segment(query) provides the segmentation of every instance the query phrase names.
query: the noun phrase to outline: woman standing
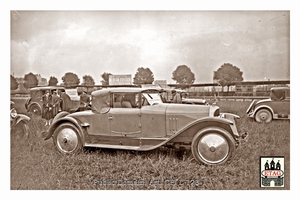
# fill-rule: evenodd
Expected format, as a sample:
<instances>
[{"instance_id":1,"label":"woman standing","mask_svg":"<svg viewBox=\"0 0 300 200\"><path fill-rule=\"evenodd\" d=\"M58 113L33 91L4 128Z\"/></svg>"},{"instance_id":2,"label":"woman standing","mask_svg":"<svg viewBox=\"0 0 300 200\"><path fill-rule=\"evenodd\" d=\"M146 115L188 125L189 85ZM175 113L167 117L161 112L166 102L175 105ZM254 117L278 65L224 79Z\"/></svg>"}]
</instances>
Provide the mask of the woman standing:
<instances>
[{"instance_id":1,"label":"woman standing","mask_svg":"<svg viewBox=\"0 0 300 200\"><path fill-rule=\"evenodd\" d=\"M45 126L50 125L51 121L52 117L53 119L52 104L52 95L51 95L49 90L47 90L45 94L41 96L43 104L42 118L46 119L46 123Z\"/></svg>"}]
</instances>

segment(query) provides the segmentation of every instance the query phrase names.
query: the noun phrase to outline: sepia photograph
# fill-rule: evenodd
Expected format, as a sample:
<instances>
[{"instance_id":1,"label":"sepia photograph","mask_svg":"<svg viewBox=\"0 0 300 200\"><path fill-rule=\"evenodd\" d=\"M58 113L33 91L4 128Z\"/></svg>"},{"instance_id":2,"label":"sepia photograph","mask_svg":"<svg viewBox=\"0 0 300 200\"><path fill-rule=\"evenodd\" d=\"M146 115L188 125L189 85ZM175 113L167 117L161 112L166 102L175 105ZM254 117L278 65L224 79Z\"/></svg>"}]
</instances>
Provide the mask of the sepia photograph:
<instances>
[{"instance_id":1,"label":"sepia photograph","mask_svg":"<svg viewBox=\"0 0 300 200\"><path fill-rule=\"evenodd\" d=\"M12 6L5 10L9 36L6 58L10 76L10 132L7 139L8 182L4 184L10 193L18 190L35 191L103 190L108 191L217 191L292 191L292 167L291 150L291 95L297 92L297 83L293 84L291 93L292 26L296 24L291 4L284 7L263 9L246 8L232 9L228 6L206 9L197 6L185 8L164 6L136 9L126 6L107 6L91 8L66 6L43 8L27 6L23 9Z\"/></svg>"}]
</instances>

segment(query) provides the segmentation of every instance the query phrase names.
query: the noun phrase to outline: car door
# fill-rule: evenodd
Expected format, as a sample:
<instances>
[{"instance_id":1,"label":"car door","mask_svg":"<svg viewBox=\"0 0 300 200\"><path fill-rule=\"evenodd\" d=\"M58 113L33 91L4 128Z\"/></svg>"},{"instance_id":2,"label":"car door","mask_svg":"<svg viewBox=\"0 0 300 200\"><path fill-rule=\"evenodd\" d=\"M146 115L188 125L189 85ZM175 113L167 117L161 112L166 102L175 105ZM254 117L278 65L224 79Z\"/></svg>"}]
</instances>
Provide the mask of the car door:
<instances>
[{"instance_id":1,"label":"car door","mask_svg":"<svg viewBox=\"0 0 300 200\"><path fill-rule=\"evenodd\" d=\"M135 102L135 95L119 94L112 94L115 96L112 98L116 100L114 101L113 102L113 106L110 110L108 114L109 121L110 125L110 129L112 136L117 136L136 137L140 137L141 131L141 129L140 108L136 108L131 102ZM122 95L121 99L119 96ZM132 100L130 99L132 96Z\"/></svg>"}]
</instances>

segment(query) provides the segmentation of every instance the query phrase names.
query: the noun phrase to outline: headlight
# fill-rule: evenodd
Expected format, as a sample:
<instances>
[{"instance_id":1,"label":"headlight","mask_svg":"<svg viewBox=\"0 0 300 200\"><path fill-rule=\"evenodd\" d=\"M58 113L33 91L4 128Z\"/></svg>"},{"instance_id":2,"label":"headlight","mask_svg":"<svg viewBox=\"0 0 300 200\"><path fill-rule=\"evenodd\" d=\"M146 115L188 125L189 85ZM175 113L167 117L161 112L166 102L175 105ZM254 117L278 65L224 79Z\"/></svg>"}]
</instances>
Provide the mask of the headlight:
<instances>
[{"instance_id":1,"label":"headlight","mask_svg":"<svg viewBox=\"0 0 300 200\"><path fill-rule=\"evenodd\" d=\"M12 118L16 118L17 116L17 111L14 109L12 109L10 114Z\"/></svg>"}]
</instances>

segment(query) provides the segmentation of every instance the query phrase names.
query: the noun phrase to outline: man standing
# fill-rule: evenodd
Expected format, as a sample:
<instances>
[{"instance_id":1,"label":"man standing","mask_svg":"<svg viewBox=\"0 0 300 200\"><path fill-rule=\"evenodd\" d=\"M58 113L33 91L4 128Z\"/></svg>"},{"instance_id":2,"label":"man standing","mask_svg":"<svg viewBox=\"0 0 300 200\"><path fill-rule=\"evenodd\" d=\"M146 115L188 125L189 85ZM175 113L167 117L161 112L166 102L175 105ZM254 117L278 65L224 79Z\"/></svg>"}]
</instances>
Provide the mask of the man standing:
<instances>
[{"instance_id":1,"label":"man standing","mask_svg":"<svg viewBox=\"0 0 300 200\"><path fill-rule=\"evenodd\" d=\"M47 90L43 96L42 94L41 101L43 102L42 117L42 118L46 119L46 123L45 126L47 126L51 124L51 119L53 118L52 103L52 95L50 94L50 90Z\"/></svg>"},{"instance_id":2,"label":"man standing","mask_svg":"<svg viewBox=\"0 0 300 200\"><path fill-rule=\"evenodd\" d=\"M90 98L88 94L87 95L86 91L83 91L81 95L80 96L80 102L81 106L86 108L89 107L90 102Z\"/></svg>"}]
</instances>

